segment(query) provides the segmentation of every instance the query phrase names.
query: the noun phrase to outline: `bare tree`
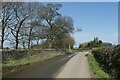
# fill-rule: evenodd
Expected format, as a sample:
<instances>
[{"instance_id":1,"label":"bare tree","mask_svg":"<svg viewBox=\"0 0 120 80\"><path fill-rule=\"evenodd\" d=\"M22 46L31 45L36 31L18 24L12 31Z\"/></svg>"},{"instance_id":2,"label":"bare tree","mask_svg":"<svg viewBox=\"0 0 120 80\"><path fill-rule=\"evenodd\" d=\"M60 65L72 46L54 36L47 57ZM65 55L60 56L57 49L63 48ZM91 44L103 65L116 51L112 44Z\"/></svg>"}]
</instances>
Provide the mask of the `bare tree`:
<instances>
[{"instance_id":1,"label":"bare tree","mask_svg":"<svg viewBox=\"0 0 120 80\"><path fill-rule=\"evenodd\" d=\"M11 42L15 44L15 48L18 49L19 45L21 46L21 44L23 48L27 48L25 47L31 48L32 43L37 42L36 44L38 45L41 39L46 39L47 47L51 48L59 44L59 41L63 41L61 42L64 43L66 39L67 38L71 40L72 41L68 43L72 43L73 42L71 37L70 34L71 33L74 31L74 27L72 18L71 17L63 16L57 11L63 6L60 4L50 4L44 5L40 3L11 3L13 5L4 5L2 16L3 16L2 25L2 41L0 42L4 43L4 40L6 40L9 34L12 35L11 39L9 38ZM59 45L62 47L63 47L63 45ZM10 4L9 3L5 3L8 4ZM3 46L3 45L4 44L0 45ZM7 32L5 31L9 31ZM9 32L10 31L10 34Z\"/></svg>"},{"instance_id":2,"label":"bare tree","mask_svg":"<svg viewBox=\"0 0 120 80\"><path fill-rule=\"evenodd\" d=\"M28 31L29 33L28 29L29 29L26 24L27 23L24 23L21 28L20 33L20 43L24 49L27 48L28 38Z\"/></svg>"},{"instance_id":3,"label":"bare tree","mask_svg":"<svg viewBox=\"0 0 120 80\"><path fill-rule=\"evenodd\" d=\"M15 48L18 49L19 39L20 35L19 34L22 26L26 19L29 17L26 13L24 9L23 3L15 3L12 8L13 8L14 12L14 19L16 20L13 24L13 25L9 27L11 30L11 32L12 34L15 39L15 44L16 44Z\"/></svg>"},{"instance_id":4,"label":"bare tree","mask_svg":"<svg viewBox=\"0 0 120 80\"><path fill-rule=\"evenodd\" d=\"M28 7L29 10L28 11L30 16L29 20L30 18L29 27L28 40L28 48L32 47L31 46L32 39L33 40L37 39L37 41L39 39L40 40L40 36L41 32L40 32L42 28L41 27L45 24L42 25L43 18L42 20L40 16L40 15L42 12L43 7L44 5L43 4L39 4L38 2L38 4L34 3L29 3L28 5L29 9ZM33 17L33 15L34 15L34 16ZM40 30L40 31L39 32L39 30ZM38 37L38 35L39 35L39 36ZM38 42L39 42L39 41L38 41Z\"/></svg>"},{"instance_id":5,"label":"bare tree","mask_svg":"<svg viewBox=\"0 0 120 80\"><path fill-rule=\"evenodd\" d=\"M2 45L1 46L2 42L2 15L0 15L0 49ZM2 14L2 2L0 0L0 14Z\"/></svg>"},{"instance_id":6,"label":"bare tree","mask_svg":"<svg viewBox=\"0 0 120 80\"><path fill-rule=\"evenodd\" d=\"M47 30L46 32L47 28L47 27L43 25L39 25L33 29L34 33L33 32L34 38L34 39L37 43L38 46L40 41L40 40L45 39L47 35Z\"/></svg>"},{"instance_id":7,"label":"bare tree","mask_svg":"<svg viewBox=\"0 0 120 80\"><path fill-rule=\"evenodd\" d=\"M8 31L8 26L10 25L10 21L12 17L13 13L14 12L11 8L12 3L2 3L2 20L0 21L2 21L1 34L2 34L1 47L3 50L3 45L5 40L7 40L9 33L8 34L9 29Z\"/></svg>"},{"instance_id":8,"label":"bare tree","mask_svg":"<svg viewBox=\"0 0 120 80\"><path fill-rule=\"evenodd\" d=\"M50 48L52 47L53 38L54 38L53 34L52 34L54 27L53 23L54 23L57 17L61 16L60 12L59 14L58 11L61 7L63 5L59 4L48 4L44 6L43 6L41 10L42 12L40 15L43 20L44 18L44 20L47 24L48 28L47 35L48 33L47 37L47 41L49 49Z\"/></svg>"}]
</instances>

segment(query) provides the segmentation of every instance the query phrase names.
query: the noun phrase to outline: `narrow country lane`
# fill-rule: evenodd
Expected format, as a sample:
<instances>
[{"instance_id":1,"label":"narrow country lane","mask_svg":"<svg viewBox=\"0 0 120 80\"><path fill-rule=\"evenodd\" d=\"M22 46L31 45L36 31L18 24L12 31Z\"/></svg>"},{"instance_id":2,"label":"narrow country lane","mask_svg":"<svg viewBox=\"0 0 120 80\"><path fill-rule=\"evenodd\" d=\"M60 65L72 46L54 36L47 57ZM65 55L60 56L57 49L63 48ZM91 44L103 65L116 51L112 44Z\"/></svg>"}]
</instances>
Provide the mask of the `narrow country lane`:
<instances>
[{"instance_id":1,"label":"narrow country lane","mask_svg":"<svg viewBox=\"0 0 120 80\"><path fill-rule=\"evenodd\" d=\"M80 52L78 53L72 54L60 57L46 61L43 61L45 62L30 65L18 71L7 74L2 77L4 78L92 78L91 73L91 69L90 71L88 60L86 56L84 55L88 52Z\"/></svg>"},{"instance_id":2,"label":"narrow country lane","mask_svg":"<svg viewBox=\"0 0 120 80\"><path fill-rule=\"evenodd\" d=\"M89 67L89 65L87 57L84 55L88 53L86 52L79 52L79 53L69 60L61 69L58 73L59 74L55 77L60 78L92 78L91 71Z\"/></svg>"}]
</instances>

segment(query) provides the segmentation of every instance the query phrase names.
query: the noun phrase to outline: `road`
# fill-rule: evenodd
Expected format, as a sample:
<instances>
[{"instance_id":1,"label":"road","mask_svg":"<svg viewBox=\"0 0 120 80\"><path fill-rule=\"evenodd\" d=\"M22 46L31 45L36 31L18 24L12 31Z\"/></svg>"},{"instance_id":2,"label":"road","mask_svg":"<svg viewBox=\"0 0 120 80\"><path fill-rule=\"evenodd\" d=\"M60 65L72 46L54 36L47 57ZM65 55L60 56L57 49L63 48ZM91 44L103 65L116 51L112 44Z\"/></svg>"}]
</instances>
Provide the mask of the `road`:
<instances>
[{"instance_id":1,"label":"road","mask_svg":"<svg viewBox=\"0 0 120 80\"><path fill-rule=\"evenodd\" d=\"M78 53L77 53L69 55L59 57L40 63L35 63L24 68L15 72L10 73L3 76L3 78L92 78L91 73L91 71L89 67L88 61L86 55L85 57L86 52L80 52Z\"/></svg>"},{"instance_id":2,"label":"road","mask_svg":"<svg viewBox=\"0 0 120 80\"><path fill-rule=\"evenodd\" d=\"M58 73L59 74L55 77L60 78L92 78L91 71L89 67L89 65L87 57L84 55L88 53L84 52L81 52L79 53L69 60L61 69Z\"/></svg>"}]
</instances>

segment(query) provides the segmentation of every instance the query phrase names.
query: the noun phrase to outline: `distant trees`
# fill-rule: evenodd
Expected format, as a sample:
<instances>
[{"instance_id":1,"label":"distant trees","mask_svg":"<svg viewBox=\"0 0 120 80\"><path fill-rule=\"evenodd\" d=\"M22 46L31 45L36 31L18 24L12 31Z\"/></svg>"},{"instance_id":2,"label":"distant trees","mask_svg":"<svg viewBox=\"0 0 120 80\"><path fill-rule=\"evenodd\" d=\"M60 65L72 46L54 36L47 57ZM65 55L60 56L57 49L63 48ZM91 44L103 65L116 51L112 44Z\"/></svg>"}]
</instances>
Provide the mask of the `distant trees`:
<instances>
[{"instance_id":1,"label":"distant trees","mask_svg":"<svg viewBox=\"0 0 120 80\"><path fill-rule=\"evenodd\" d=\"M102 42L102 40L99 40L98 37L95 37L94 40L87 42L88 43L83 43L79 45L79 48L93 48L105 46L111 46L113 44L110 43Z\"/></svg>"},{"instance_id":2,"label":"distant trees","mask_svg":"<svg viewBox=\"0 0 120 80\"><path fill-rule=\"evenodd\" d=\"M7 2L9 3L2 3L3 8L2 9L2 19L1 23L2 23L1 31L2 35L1 48L3 48L4 42L5 40L9 40L10 42L10 44L14 45L17 50L20 47L27 48L31 48L31 46L37 44L37 45L40 44L40 40L42 40L43 39L46 46L46 48L68 48L68 44L72 47L74 44L74 39L71 37L70 32L71 34L74 30L73 21L71 17L65 16L61 16L63 15L59 13L59 9L63 6L60 4L46 4L46 5L39 3L28 3L20 2L22 3L16 2L18 3L11 3ZM60 44L61 43L63 44Z\"/></svg>"},{"instance_id":3,"label":"distant trees","mask_svg":"<svg viewBox=\"0 0 120 80\"><path fill-rule=\"evenodd\" d=\"M95 47L99 47L102 43L101 39L100 41L96 36L96 39L95 37L93 41L88 42L87 47L92 47L90 48Z\"/></svg>"},{"instance_id":4,"label":"distant trees","mask_svg":"<svg viewBox=\"0 0 120 80\"><path fill-rule=\"evenodd\" d=\"M54 48L58 49L62 49L65 50L69 48L70 45L70 48L73 48L75 42L73 36L72 38L70 34L65 34L64 36L63 34L61 38L60 36L56 38L54 44Z\"/></svg>"}]
</instances>

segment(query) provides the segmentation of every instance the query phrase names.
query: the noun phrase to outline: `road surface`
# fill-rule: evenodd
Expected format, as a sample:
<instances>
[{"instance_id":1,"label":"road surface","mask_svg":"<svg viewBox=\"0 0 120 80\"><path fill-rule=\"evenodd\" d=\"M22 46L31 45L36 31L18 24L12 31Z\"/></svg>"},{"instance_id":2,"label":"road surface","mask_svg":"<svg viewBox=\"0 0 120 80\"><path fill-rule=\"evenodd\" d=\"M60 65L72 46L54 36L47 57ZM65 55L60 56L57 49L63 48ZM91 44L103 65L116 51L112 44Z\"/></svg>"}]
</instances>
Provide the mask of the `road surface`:
<instances>
[{"instance_id":1,"label":"road surface","mask_svg":"<svg viewBox=\"0 0 120 80\"><path fill-rule=\"evenodd\" d=\"M58 57L54 59L49 60L41 63L36 63L28 66L22 69L15 72L10 73L3 76L3 78L92 78L91 73L91 71L89 67L88 61L86 55L85 57L86 52L81 52L77 53L69 55Z\"/></svg>"},{"instance_id":2,"label":"road surface","mask_svg":"<svg viewBox=\"0 0 120 80\"><path fill-rule=\"evenodd\" d=\"M60 78L92 78L91 71L89 67L89 65L87 57L85 55L88 53L84 52L79 52L79 53L69 60L61 69L58 73L59 74L55 77Z\"/></svg>"}]
</instances>

